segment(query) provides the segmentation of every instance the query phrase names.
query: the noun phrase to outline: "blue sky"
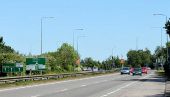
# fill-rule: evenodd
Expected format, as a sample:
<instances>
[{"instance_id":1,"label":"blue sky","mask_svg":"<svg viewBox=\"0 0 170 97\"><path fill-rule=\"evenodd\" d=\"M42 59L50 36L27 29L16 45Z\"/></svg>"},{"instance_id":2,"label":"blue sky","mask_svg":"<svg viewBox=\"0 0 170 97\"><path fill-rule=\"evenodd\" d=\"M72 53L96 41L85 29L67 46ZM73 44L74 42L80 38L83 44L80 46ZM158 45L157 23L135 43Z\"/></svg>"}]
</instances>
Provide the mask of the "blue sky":
<instances>
[{"instance_id":1,"label":"blue sky","mask_svg":"<svg viewBox=\"0 0 170 97\"><path fill-rule=\"evenodd\" d=\"M78 39L79 47L79 52L82 58L91 57L97 60L104 60L110 56L113 53L114 56L123 56L125 59L127 52L131 49L136 49L136 43L139 50L140 49L149 48L153 53L156 47L161 44L161 30L152 27L163 27L165 22L165 17L161 16L153 16L154 13L161 13L170 16L170 6L169 8L170 0L5 0L0 2L0 35L4 37L6 44L12 46L16 50L23 54L27 54L30 52L33 54L40 54L40 21L41 17L46 17L51 16L56 18L52 19L43 19L43 52L56 51L57 48L61 46L62 43L66 42L72 45L73 43L73 31L75 34L75 49L76 45L77 37L86 36ZM163 46L166 41L166 35L163 29ZM83 30L74 30L76 29L85 29Z\"/></svg>"}]
</instances>

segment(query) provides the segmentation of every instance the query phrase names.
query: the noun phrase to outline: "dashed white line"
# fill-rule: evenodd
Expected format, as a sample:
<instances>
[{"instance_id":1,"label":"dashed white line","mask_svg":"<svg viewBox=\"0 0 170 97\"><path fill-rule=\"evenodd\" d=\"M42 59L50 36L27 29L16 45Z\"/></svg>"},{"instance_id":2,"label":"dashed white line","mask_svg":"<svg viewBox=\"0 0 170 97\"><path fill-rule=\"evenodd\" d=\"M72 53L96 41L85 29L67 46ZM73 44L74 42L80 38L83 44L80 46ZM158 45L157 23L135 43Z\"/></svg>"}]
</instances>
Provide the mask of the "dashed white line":
<instances>
[{"instance_id":1,"label":"dashed white line","mask_svg":"<svg viewBox=\"0 0 170 97\"><path fill-rule=\"evenodd\" d=\"M65 89L58 91L59 92L63 92L68 90L69 89Z\"/></svg>"},{"instance_id":2,"label":"dashed white line","mask_svg":"<svg viewBox=\"0 0 170 97\"><path fill-rule=\"evenodd\" d=\"M39 97L41 95L36 95L34 96L30 96L33 97Z\"/></svg>"},{"instance_id":3,"label":"dashed white line","mask_svg":"<svg viewBox=\"0 0 170 97\"><path fill-rule=\"evenodd\" d=\"M138 82L139 81L134 81L136 82L132 82L124 86L117 89L113 91L108 93L101 96L99 97L106 97L119 91L122 89L123 89L130 86L131 85L132 85ZM150 74L144 77L143 78L149 77L149 76L153 74ZM142 79L142 78L141 77L141 79Z\"/></svg>"},{"instance_id":4,"label":"dashed white line","mask_svg":"<svg viewBox=\"0 0 170 97\"><path fill-rule=\"evenodd\" d=\"M84 87L88 85L86 85L81 85L81 87Z\"/></svg>"}]
</instances>

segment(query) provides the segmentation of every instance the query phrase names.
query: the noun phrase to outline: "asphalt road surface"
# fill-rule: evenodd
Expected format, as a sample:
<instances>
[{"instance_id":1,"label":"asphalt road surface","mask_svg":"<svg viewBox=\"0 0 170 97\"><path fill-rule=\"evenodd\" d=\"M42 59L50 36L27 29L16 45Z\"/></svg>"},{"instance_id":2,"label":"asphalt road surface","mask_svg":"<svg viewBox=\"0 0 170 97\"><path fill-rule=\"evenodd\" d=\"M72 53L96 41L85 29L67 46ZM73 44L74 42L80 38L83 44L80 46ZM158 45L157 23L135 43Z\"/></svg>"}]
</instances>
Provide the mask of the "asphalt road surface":
<instances>
[{"instance_id":1,"label":"asphalt road surface","mask_svg":"<svg viewBox=\"0 0 170 97\"><path fill-rule=\"evenodd\" d=\"M124 75L120 75L120 73L111 74L102 76L92 77L74 80L61 81L59 82L45 84L30 86L14 88L0 90L0 97L163 97L164 95L165 83L165 79L156 75L155 71L151 71L147 74L140 76Z\"/></svg>"}]
</instances>

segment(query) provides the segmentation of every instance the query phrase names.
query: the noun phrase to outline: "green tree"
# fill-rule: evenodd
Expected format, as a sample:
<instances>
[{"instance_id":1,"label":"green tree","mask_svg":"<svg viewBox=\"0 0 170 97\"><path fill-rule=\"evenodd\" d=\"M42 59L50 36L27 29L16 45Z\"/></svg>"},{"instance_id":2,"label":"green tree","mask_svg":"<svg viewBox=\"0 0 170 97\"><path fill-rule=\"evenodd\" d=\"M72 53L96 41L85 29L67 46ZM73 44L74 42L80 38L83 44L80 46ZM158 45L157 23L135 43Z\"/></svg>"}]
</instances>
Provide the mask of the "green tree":
<instances>
[{"instance_id":1,"label":"green tree","mask_svg":"<svg viewBox=\"0 0 170 97\"><path fill-rule=\"evenodd\" d=\"M127 54L127 56L128 64L129 64L133 67L139 66L140 63L141 65L142 61L138 52L134 50L130 50Z\"/></svg>"},{"instance_id":2,"label":"green tree","mask_svg":"<svg viewBox=\"0 0 170 97\"><path fill-rule=\"evenodd\" d=\"M23 63L25 59L24 56L14 53L2 53L4 54L0 54L0 64L7 63L12 63L19 62Z\"/></svg>"},{"instance_id":3,"label":"green tree","mask_svg":"<svg viewBox=\"0 0 170 97\"><path fill-rule=\"evenodd\" d=\"M0 37L0 44L4 43L3 42L3 37Z\"/></svg>"},{"instance_id":4,"label":"green tree","mask_svg":"<svg viewBox=\"0 0 170 97\"><path fill-rule=\"evenodd\" d=\"M149 50L147 49L143 50L137 50L139 51L134 50L130 50L127 54L127 60L128 64L129 64L133 67L137 67L147 65L145 64L150 64L151 62L151 54Z\"/></svg>"},{"instance_id":5,"label":"green tree","mask_svg":"<svg viewBox=\"0 0 170 97\"><path fill-rule=\"evenodd\" d=\"M56 50L58 51L54 52L50 52L44 55L44 57L45 55L48 61L47 65L51 68L52 71L73 71L74 69L77 65L76 66L76 62L79 58L79 55L78 54L71 45L67 44L68 43L63 43L61 47Z\"/></svg>"},{"instance_id":6,"label":"green tree","mask_svg":"<svg viewBox=\"0 0 170 97\"><path fill-rule=\"evenodd\" d=\"M6 43L3 41L3 37L0 37L0 53L14 53L15 52L13 48L4 44Z\"/></svg>"},{"instance_id":7,"label":"green tree","mask_svg":"<svg viewBox=\"0 0 170 97\"><path fill-rule=\"evenodd\" d=\"M165 28L168 35L170 36L170 21L168 20L165 24Z\"/></svg>"},{"instance_id":8,"label":"green tree","mask_svg":"<svg viewBox=\"0 0 170 97\"><path fill-rule=\"evenodd\" d=\"M24 62L23 56L15 52L15 51L12 47L5 45L5 42L3 41L3 37L0 37L0 64L7 63L23 62Z\"/></svg>"},{"instance_id":9,"label":"green tree","mask_svg":"<svg viewBox=\"0 0 170 97\"><path fill-rule=\"evenodd\" d=\"M79 56L77 52L76 52L72 46L66 43L65 43L57 50L56 55L56 60L59 62L57 62L59 66L61 66L66 70L70 71L73 70L76 64L76 62L79 58Z\"/></svg>"},{"instance_id":10,"label":"green tree","mask_svg":"<svg viewBox=\"0 0 170 97\"><path fill-rule=\"evenodd\" d=\"M101 67L98 65L101 65L99 61L96 61L94 60L90 57L86 58L85 59L81 61L82 66L85 67L90 67L93 72L94 67L99 67L97 68Z\"/></svg>"}]
</instances>

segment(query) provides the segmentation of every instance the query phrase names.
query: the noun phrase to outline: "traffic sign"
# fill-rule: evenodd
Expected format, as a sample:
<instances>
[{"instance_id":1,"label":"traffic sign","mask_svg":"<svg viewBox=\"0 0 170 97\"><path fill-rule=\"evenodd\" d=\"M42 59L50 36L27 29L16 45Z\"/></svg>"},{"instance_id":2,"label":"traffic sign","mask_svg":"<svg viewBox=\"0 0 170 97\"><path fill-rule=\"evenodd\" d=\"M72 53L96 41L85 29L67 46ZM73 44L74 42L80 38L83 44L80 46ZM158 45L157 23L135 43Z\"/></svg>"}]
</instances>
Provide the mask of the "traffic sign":
<instances>
[{"instance_id":1,"label":"traffic sign","mask_svg":"<svg viewBox=\"0 0 170 97\"><path fill-rule=\"evenodd\" d=\"M2 65L2 71L3 73L7 73L12 72L12 73L17 72L23 72L23 64L19 63L6 63Z\"/></svg>"},{"instance_id":2,"label":"traffic sign","mask_svg":"<svg viewBox=\"0 0 170 97\"><path fill-rule=\"evenodd\" d=\"M120 61L121 64L124 64L125 62L124 58L123 60L122 58Z\"/></svg>"},{"instance_id":3,"label":"traffic sign","mask_svg":"<svg viewBox=\"0 0 170 97\"><path fill-rule=\"evenodd\" d=\"M34 70L32 71L39 70L44 70L45 68L45 58L26 58L26 69L27 71L30 70Z\"/></svg>"},{"instance_id":4,"label":"traffic sign","mask_svg":"<svg viewBox=\"0 0 170 97\"><path fill-rule=\"evenodd\" d=\"M23 64L19 63L16 63L16 67L23 67Z\"/></svg>"},{"instance_id":5,"label":"traffic sign","mask_svg":"<svg viewBox=\"0 0 170 97\"><path fill-rule=\"evenodd\" d=\"M36 65L26 65L26 69L27 71L30 70L37 70Z\"/></svg>"}]
</instances>

